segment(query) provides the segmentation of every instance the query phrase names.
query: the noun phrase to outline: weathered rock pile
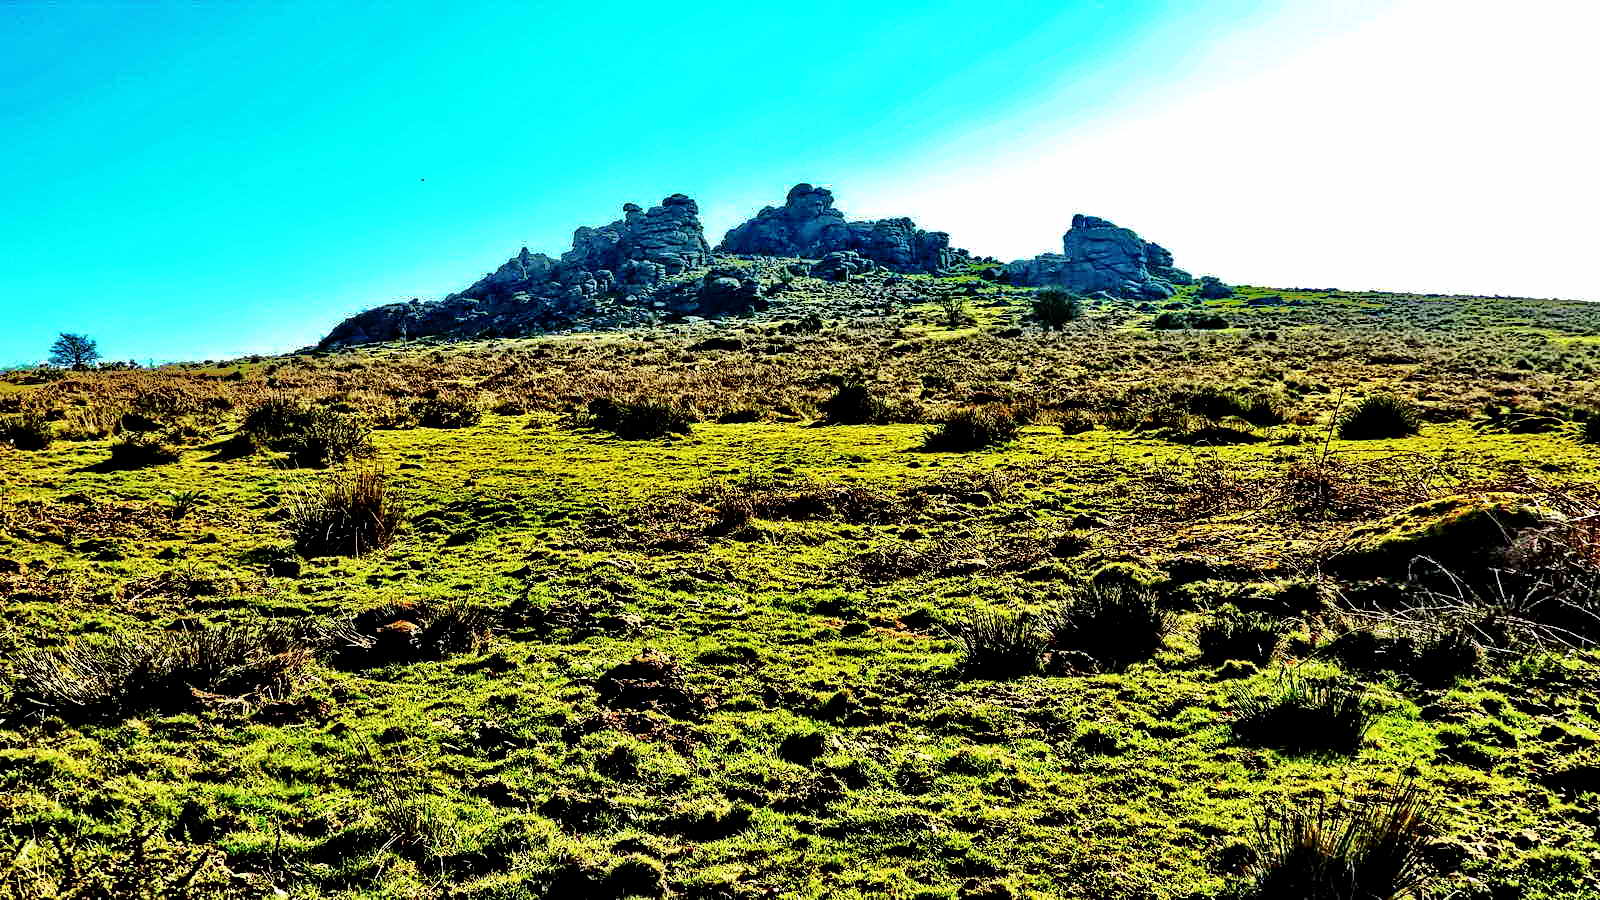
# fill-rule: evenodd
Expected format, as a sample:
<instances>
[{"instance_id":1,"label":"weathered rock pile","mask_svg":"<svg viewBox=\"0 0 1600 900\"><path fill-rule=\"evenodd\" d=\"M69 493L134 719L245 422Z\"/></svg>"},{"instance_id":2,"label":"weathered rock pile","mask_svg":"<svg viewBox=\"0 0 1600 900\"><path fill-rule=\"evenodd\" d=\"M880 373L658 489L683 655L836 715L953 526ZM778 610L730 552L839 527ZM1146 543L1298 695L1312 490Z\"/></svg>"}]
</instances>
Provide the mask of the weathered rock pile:
<instances>
[{"instance_id":1,"label":"weathered rock pile","mask_svg":"<svg viewBox=\"0 0 1600 900\"><path fill-rule=\"evenodd\" d=\"M482 336L521 334L561 325L594 308L597 298L618 296L644 307L649 294L666 280L710 263L710 251L693 199L675 193L647 211L632 203L623 206L623 218L598 228L580 227L574 232L573 247L558 260L523 248L515 257L464 290L434 302L413 301L386 305L360 313L337 326L320 345L325 348L439 334Z\"/></svg>"},{"instance_id":2,"label":"weathered rock pile","mask_svg":"<svg viewBox=\"0 0 1600 900\"><path fill-rule=\"evenodd\" d=\"M765 207L755 217L729 231L717 250L732 254L821 259L835 252L852 251L886 268L902 273L936 273L969 256L964 250L950 248L948 233L918 229L911 219L902 217L870 221L849 222L834 205L832 191L803 183L789 190L784 207Z\"/></svg>"},{"instance_id":3,"label":"weathered rock pile","mask_svg":"<svg viewBox=\"0 0 1600 900\"><path fill-rule=\"evenodd\" d=\"M1157 300L1173 296L1175 285L1192 283L1190 274L1174 267L1172 254L1160 245L1146 241L1133 231L1101 218L1079 214L1073 217L1071 228L1063 237L1063 254L1043 254L1034 258L1012 262L1005 268L1012 284L1027 286L1052 286L1083 294L1103 292L1113 296Z\"/></svg>"}]
</instances>

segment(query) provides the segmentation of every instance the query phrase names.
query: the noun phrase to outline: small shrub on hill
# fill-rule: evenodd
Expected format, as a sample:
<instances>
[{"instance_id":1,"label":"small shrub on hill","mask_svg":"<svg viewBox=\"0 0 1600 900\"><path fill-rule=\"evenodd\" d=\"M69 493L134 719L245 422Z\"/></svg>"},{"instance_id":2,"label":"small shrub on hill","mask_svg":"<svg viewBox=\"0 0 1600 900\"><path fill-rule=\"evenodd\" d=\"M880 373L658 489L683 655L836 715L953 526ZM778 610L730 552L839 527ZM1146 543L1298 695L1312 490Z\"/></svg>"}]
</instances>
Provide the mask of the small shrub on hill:
<instances>
[{"instance_id":1,"label":"small shrub on hill","mask_svg":"<svg viewBox=\"0 0 1600 900\"><path fill-rule=\"evenodd\" d=\"M587 407L587 422L595 428L610 432L625 440L638 440L664 437L670 434L689 434L694 418L688 410L676 404L656 399L625 400L607 397L592 400Z\"/></svg>"},{"instance_id":2,"label":"small shrub on hill","mask_svg":"<svg viewBox=\"0 0 1600 900\"><path fill-rule=\"evenodd\" d=\"M1052 330L1062 330L1068 323L1080 319L1083 314L1083 302L1081 298L1067 291L1051 288L1038 290L1031 302L1031 317L1044 328Z\"/></svg>"},{"instance_id":3,"label":"small shrub on hill","mask_svg":"<svg viewBox=\"0 0 1600 900\"><path fill-rule=\"evenodd\" d=\"M1036 673L1039 669L1047 638L1032 615L976 610L954 633L961 652L960 668L967 676L985 678L1007 678Z\"/></svg>"},{"instance_id":4,"label":"small shrub on hill","mask_svg":"<svg viewBox=\"0 0 1600 900\"><path fill-rule=\"evenodd\" d=\"M1108 578L1091 582L1046 619L1050 649L1060 654L1081 654L1092 658L1104 668L1121 669L1134 662L1148 658L1159 649L1168 626L1166 613L1159 609L1156 591L1131 581Z\"/></svg>"},{"instance_id":5,"label":"small shrub on hill","mask_svg":"<svg viewBox=\"0 0 1600 900\"><path fill-rule=\"evenodd\" d=\"M1234 695L1234 735L1244 743L1272 747L1294 753L1321 751L1353 753L1359 746L1376 713L1363 689L1348 687L1333 680L1287 673L1282 675L1273 691L1263 695L1242 687Z\"/></svg>"},{"instance_id":6,"label":"small shrub on hill","mask_svg":"<svg viewBox=\"0 0 1600 900\"><path fill-rule=\"evenodd\" d=\"M1234 659L1262 663L1271 657L1280 639L1277 621L1261 613L1243 612L1231 605L1226 605L1218 610L1215 617L1201 626L1197 635L1197 643L1205 660L1218 663Z\"/></svg>"},{"instance_id":7,"label":"small shrub on hill","mask_svg":"<svg viewBox=\"0 0 1600 900\"><path fill-rule=\"evenodd\" d=\"M1308 900L1388 900L1415 895L1426 875L1425 852L1438 825L1426 811L1424 797L1414 786L1406 785L1351 810L1330 805L1325 799L1270 811L1257 822L1251 884L1244 893L1247 900L1277 900L1290 897Z\"/></svg>"},{"instance_id":8,"label":"small shrub on hill","mask_svg":"<svg viewBox=\"0 0 1600 900\"><path fill-rule=\"evenodd\" d=\"M1390 394L1378 394L1366 398L1340 420L1338 428L1339 437L1346 440L1369 440L1403 438L1417 434L1420 429L1420 420L1417 411L1409 402Z\"/></svg>"},{"instance_id":9,"label":"small shrub on hill","mask_svg":"<svg viewBox=\"0 0 1600 900\"><path fill-rule=\"evenodd\" d=\"M481 410L476 402L471 399L463 397L440 397L421 400L412 405L412 413L420 427L446 429L469 427L478 423L481 419Z\"/></svg>"},{"instance_id":10,"label":"small shrub on hill","mask_svg":"<svg viewBox=\"0 0 1600 900\"><path fill-rule=\"evenodd\" d=\"M1009 408L997 407L965 408L952 412L927 435L922 449L933 451L972 451L1007 443L1015 438L1022 424L1016 411Z\"/></svg>"},{"instance_id":11,"label":"small shrub on hill","mask_svg":"<svg viewBox=\"0 0 1600 900\"><path fill-rule=\"evenodd\" d=\"M865 379L859 376L851 376L842 380L834 394L820 404L824 422L833 425L881 424L889 419L890 407L888 403L876 395Z\"/></svg>"},{"instance_id":12,"label":"small shrub on hill","mask_svg":"<svg viewBox=\"0 0 1600 900\"><path fill-rule=\"evenodd\" d=\"M162 436L155 434L131 434L113 443L111 447L111 454L107 466L113 469L133 469L174 462L180 458L180 453L177 448L167 442Z\"/></svg>"},{"instance_id":13,"label":"small shrub on hill","mask_svg":"<svg viewBox=\"0 0 1600 900\"><path fill-rule=\"evenodd\" d=\"M36 411L25 411L16 415L0 418L0 440L10 444L17 450L30 451L38 451L46 449L53 443L55 436L53 429L44 416Z\"/></svg>"},{"instance_id":14,"label":"small shrub on hill","mask_svg":"<svg viewBox=\"0 0 1600 900\"><path fill-rule=\"evenodd\" d=\"M1594 411L1589 414L1584 423L1583 429L1581 433L1584 440L1589 443L1600 444L1600 411Z\"/></svg>"},{"instance_id":15,"label":"small shrub on hill","mask_svg":"<svg viewBox=\"0 0 1600 900\"><path fill-rule=\"evenodd\" d=\"M263 445L271 445L283 439L302 426L309 414L301 403L285 395L274 395L261 400L250 408L245 415L240 431L250 436Z\"/></svg>"},{"instance_id":16,"label":"small shrub on hill","mask_svg":"<svg viewBox=\"0 0 1600 900\"><path fill-rule=\"evenodd\" d=\"M276 442L276 446L287 453L292 465L308 468L323 468L352 459L369 456L373 452L370 429L356 416L318 408L310 412L288 433Z\"/></svg>"},{"instance_id":17,"label":"small shrub on hill","mask_svg":"<svg viewBox=\"0 0 1600 900\"><path fill-rule=\"evenodd\" d=\"M288 524L297 552L306 557L344 555L358 556L387 545L394 537L405 520L404 509L389 484L387 474L376 465L334 473L320 488L307 489L290 500Z\"/></svg>"}]
</instances>

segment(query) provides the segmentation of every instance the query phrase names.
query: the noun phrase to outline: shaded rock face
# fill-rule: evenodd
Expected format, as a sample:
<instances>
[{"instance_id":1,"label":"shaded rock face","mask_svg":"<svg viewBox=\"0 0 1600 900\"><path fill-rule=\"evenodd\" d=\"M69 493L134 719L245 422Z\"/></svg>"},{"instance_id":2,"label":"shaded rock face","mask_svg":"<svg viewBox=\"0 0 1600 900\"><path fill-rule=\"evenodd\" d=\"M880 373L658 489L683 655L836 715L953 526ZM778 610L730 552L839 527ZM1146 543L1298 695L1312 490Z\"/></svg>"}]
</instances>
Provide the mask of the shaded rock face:
<instances>
[{"instance_id":1,"label":"shaded rock face","mask_svg":"<svg viewBox=\"0 0 1600 900\"><path fill-rule=\"evenodd\" d=\"M1063 254L1041 254L1032 259L1014 261L1005 268L1012 284L1028 286L1052 286L1083 294L1103 292L1114 296L1155 300L1172 296L1175 284L1189 284L1193 280L1189 273L1174 267L1172 253L1161 246L1144 240L1135 232L1098 217L1079 214L1074 216L1071 227L1063 237Z\"/></svg>"},{"instance_id":2,"label":"shaded rock face","mask_svg":"<svg viewBox=\"0 0 1600 900\"><path fill-rule=\"evenodd\" d=\"M843 213L834 207L832 191L803 183L790 189L783 208L766 207L752 219L730 230L717 250L733 254L782 256L819 259L837 251L853 251L891 270L909 273L931 273L944 269L969 256L964 250L950 248L948 233L919 230L910 218L893 218L874 221L847 222Z\"/></svg>"},{"instance_id":3,"label":"shaded rock face","mask_svg":"<svg viewBox=\"0 0 1600 900\"><path fill-rule=\"evenodd\" d=\"M1200 286L1199 295L1205 299L1220 299L1233 296L1234 290L1215 276L1207 275L1201 277L1199 281Z\"/></svg>"},{"instance_id":4,"label":"shaded rock face","mask_svg":"<svg viewBox=\"0 0 1600 900\"><path fill-rule=\"evenodd\" d=\"M416 300L377 307L343 321L319 344L325 348L440 334L491 336L522 334L560 326L593 307L596 298L605 294L648 295L663 280L709 263L710 253L694 200L682 194L673 194L648 211L632 203L624 205L622 218L602 227L580 227L574 232L573 247L558 260L524 248L511 259L464 290L432 303Z\"/></svg>"},{"instance_id":5,"label":"shaded rock face","mask_svg":"<svg viewBox=\"0 0 1600 900\"><path fill-rule=\"evenodd\" d=\"M832 281L844 281L855 275L865 274L876 269L876 263L854 251L834 251L826 255L810 269L810 274L816 277Z\"/></svg>"},{"instance_id":6,"label":"shaded rock face","mask_svg":"<svg viewBox=\"0 0 1600 900\"><path fill-rule=\"evenodd\" d=\"M672 316L684 316L691 315L709 318L737 315L766 309L768 305L758 279L750 273L733 267L714 267L701 278L678 283L668 289L658 292L652 306Z\"/></svg>"}]
</instances>

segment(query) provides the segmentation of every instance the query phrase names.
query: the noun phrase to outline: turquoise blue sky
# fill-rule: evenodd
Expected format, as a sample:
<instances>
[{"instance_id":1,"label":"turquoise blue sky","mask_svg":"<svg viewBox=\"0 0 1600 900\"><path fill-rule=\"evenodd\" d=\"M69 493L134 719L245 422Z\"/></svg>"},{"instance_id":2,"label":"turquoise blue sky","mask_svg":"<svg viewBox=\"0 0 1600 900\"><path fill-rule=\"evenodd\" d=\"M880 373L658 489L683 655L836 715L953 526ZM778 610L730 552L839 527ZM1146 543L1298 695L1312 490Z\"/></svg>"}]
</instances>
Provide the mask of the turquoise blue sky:
<instances>
[{"instance_id":1,"label":"turquoise blue sky","mask_svg":"<svg viewBox=\"0 0 1600 900\"><path fill-rule=\"evenodd\" d=\"M698 198L711 240L801 179L830 185L852 215L909 214L979 252L1016 257L1056 246L1078 190L1108 217L1123 217L1112 185L1128 184L1130 223L1183 253L1180 236L1202 232L1150 201L1152 172L1095 171L1065 162L1071 184L1038 175L1042 190L958 174L1019 172L1087 133L1171 115L1215 75L1219 90L1288 55L1284 44L1355 28L1286 14L1287 5L1264 0L930 3L915 4L658 2L493 4L87 3L0 5L0 171L8 175L0 217L0 363L37 360L58 330L91 333L109 358L191 359L290 349L313 342L347 313L395 299L436 296L467 284L524 245L558 254L577 225L609 222L627 200L649 205L677 190ZM1217 122L1218 136L1166 131L1134 139L1146 154L1159 147L1176 165L1202 143L1272 140L1268 119ZM1164 189L1170 207L1188 206L1182 185Z\"/></svg>"}]
</instances>

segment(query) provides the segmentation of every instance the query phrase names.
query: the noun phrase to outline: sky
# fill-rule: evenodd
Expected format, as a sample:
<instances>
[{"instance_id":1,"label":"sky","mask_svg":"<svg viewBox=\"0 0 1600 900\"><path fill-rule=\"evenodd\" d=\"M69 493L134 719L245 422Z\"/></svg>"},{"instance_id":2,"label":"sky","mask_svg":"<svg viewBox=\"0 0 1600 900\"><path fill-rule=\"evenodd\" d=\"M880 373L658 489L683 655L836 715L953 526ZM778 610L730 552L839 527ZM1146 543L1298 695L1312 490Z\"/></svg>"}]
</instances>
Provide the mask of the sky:
<instances>
[{"instance_id":1,"label":"sky","mask_svg":"<svg viewBox=\"0 0 1600 900\"><path fill-rule=\"evenodd\" d=\"M1149 0L883 4L646 3L27 2L0 5L0 365L41 360L58 331L89 333L107 358L166 361L285 351L312 344L343 317L372 305L457 291L525 246L555 255L569 248L573 228L613 221L626 201L649 206L678 191L696 198L711 242L800 181L829 186L852 219L908 215L979 254L1011 259L1054 250L1075 211L1107 217L1171 248L1180 266L1238 283L1599 299L1595 99L1600 5L1574 0Z\"/></svg>"}]
</instances>

